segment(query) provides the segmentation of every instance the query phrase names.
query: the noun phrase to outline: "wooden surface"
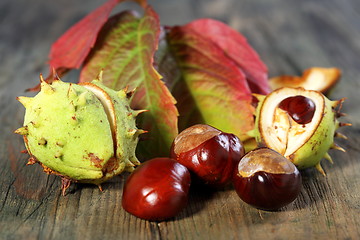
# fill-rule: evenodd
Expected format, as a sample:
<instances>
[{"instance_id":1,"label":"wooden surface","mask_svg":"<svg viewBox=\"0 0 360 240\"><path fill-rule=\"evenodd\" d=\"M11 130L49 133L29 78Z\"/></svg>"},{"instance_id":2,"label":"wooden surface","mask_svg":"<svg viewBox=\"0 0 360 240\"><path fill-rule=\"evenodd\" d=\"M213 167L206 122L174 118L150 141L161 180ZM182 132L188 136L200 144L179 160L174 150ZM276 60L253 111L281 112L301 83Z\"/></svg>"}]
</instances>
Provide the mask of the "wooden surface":
<instances>
[{"instance_id":1,"label":"wooden surface","mask_svg":"<svg viewBox=\"0 0 360 240\"><path fill-rule=\"evenodd\" d=\"M43 174L39 166L25 166L27 156L19 152L24 149L21 137L13 134L13 130L22 125L24 110L14 97L24 94L24 89L34 86L38 81L39 72L47 73L47 56L51 43L75 22L103 2L99 0L63 0L59 1L39 0L0 0L0 7L0 155L0 239L360 239L360 107L359 79L360 74L360 0L196 0L155 0L150 2L159 13L162 23L167 25L182 24L194 19L208 17L222 20L243 33L268 65L270 76L282 74L298 74L310 66L339 67L343 72L343 78L330 95L330 99L348 98L342 110L350 115L343 120L351 122L354 126L342 129L350 140L337 141L348 151L344 153L331 151L335 164L322 162L327 178L312 169L302 172L303 186L300 196L295 202L277 212L260 211L248 206L239 199L231 187L218 192L206 191L196 191L191 194L189 205L179 216L167 222L155 223L138 219L125 212L121 206L122 187L127 175L115 178L102 186L105 190L102 194L97 187L90 185L74 185L66 197L61 196L59 178ZM77 72L66 76L66 81L76 81Z\"/></svg>"}]
</instances>

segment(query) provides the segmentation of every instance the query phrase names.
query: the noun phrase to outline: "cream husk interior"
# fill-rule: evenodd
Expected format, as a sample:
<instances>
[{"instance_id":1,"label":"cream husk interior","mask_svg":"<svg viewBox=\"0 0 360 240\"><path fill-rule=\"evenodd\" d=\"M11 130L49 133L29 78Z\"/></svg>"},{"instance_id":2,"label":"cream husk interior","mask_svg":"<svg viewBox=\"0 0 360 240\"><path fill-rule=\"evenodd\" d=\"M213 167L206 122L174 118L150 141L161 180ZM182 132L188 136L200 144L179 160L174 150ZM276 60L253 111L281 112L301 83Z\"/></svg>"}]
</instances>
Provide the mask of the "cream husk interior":
<instances>
[{"instance_id":1,"label":"cream husk interior","mask_svg":"<svg viewBox=\"0 0 360 240\"><path fill-rule=\"evenodd\" d=\"M113 137L114 143L117 139L114 137L116 129L116 118L114 106L110 97L104 90L94 84L90 83L85 83L87 84L80 84L84 87L93 93L100 101L103 106L108 118L110 125Z\"/></svg>"},{"instance_id":2,"label":"cream husk interior","mask_svg":"<svg viewBox=\"0 0 360 240\"><path fill-rule=\"evenodd\" d=\"M283 88L275 91L266 97L262 106L259 125L259 129L266 145L287 157L293 153L303 145L310 138L322 119L322 115L325 105L325 101L322 95L314 91L306 91L301 88ZM286 111L282 110L278 106L285 98L301 95L311 99L316 106L314 115L311 122L306 124L298 124L288 115Z\"/></svg>"},{"instance_id":3,"label":"cream husk interior","mask_svg":"<svg viewBox=\"0 0 360 240\"><path fill-rule=\"evenodd\" d=\"M307 89L311 89L315 90L320 89L326 89L327 85L329 84L326 78L326 75L322 72L321 71L314 68L308 76L302 85L303 88Z\"/></svg>"}]
</instances>

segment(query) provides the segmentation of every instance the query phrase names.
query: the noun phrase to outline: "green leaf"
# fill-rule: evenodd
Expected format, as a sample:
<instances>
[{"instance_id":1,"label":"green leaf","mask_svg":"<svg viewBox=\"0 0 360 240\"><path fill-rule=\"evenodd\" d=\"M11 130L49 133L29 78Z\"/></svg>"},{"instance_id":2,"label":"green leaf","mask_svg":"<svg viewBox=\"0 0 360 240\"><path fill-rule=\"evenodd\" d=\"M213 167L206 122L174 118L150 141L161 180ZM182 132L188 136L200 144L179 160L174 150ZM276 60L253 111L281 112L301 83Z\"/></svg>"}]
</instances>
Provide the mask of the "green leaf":
<instances>
[{"instance_id":1,"label":"green leaf","mask_svg":"<svg viewBox=\"0 0 360 240\"><path fill-rule=\"evenodd\" d=\"M99 71L103 69L103 76L104 84L116 90L129 86L130 90L136 88L136 91L132 99L132 107L135 109L146 109L149 111L139 116L139 126L149 132L143 136L148 141L140 141L139 146L139 150L140 158L148 158L156 156L168 156L170 147L178 132L177 123L178 112L175 106L175 101L170 92L161 80L161 77L153 67L153 57L158 45L158 41L160 29L159 19L157 15L149 5L145 10L144 16L140 18L136 17L134 13L126 12L116 15L108 21L101 32L97 43L88 58L81 72L80 82L92 81L98 75Z\"/></svg>"}]
</instances>

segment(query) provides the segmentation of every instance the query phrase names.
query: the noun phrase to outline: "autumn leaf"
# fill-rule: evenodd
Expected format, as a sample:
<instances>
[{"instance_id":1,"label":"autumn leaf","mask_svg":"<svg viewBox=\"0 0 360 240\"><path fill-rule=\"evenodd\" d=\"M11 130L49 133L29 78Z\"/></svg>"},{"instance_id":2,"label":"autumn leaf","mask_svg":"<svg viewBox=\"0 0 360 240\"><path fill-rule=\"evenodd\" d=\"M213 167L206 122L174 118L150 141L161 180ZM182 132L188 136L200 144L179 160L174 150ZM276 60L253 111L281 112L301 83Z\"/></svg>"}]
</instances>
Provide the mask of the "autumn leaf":
<instances>
[{"instance_id":1,"label":"autumn leaf","mask_svg":"<svg viewBox=\"0 0 360 240\"><path fill-rule=\"evenodd\" d=\"M268 94L270 91L268 80L267 69L266 65L262 62L258 54L248 43L245 37L224 23L211 19L199 19L188 24L183 27L183 31L187 31L189 30L194 31L221 48L228 57L235 62L244 73L250 88L253 93Z\"/></svg>"},{"instance_id":2,"label":"autumn leaf","mask_svg":"<svg viewBox=\"0 0 360 240\"><path fill-rule=\"evenodd\" d=\"M174 27L170 29L167 35L167 41L169 50L174 57L181 74L181 78L173 82L171 87L173 95L178 101L178 107L180 114L179 120L181 129L196 123L206 123L222 130L222 131L234 133L244 140L248 137L245 133L253 128L253 108L251 104L252 96L246 77L242 70L233 59L229 58L225 51L207 37L185 25L182 27ZM166 61L162 60L159 65L168 64L168 60ZM158 69L164 69L161 65Z\"/></svg>"},{"instance_id":3,"label":"autumn leaf","mask_svg":"<svg viewBox=\"0 0 360 240\"><path fill-rule=\"evenodd\" d=\"M108 19L111 12L116 5L125 0L108 0L106 3L96 9L70 28L52 45L49 56L49 65L57 71L61 72L65 69L74 69L80 68L96 41L99 32ZM147 1L141 0L136 0L141 5L145 5Z\"/></svg>"},{"instance_id":4,"label":"autumn leaf","mask_svg":"<svg viewBox=\"0 0 360 240\"><path fill-rule=\"evenodd\" d=\"M53 79L53 73L60 77L64 75L72 69L76 69L80 68L96 41L98 37L99 32L107 21L114 7L125 0L108 0L107 2L93 11L71 27L58 39L52 44L49 55L50 74L46 78L47 82L51 83ZM34 87L27 89L26 91L40 91L40 83ZM146 0L134 0L144 7L147 5Z\"/></svg>"},{"instance_id":5,"label":"autumn leaf","mask_svg":"<svg viewBox=\"0 0 360 240\"><path fill-rule=\"evenodd\" d=\"M98 33L107 20L109 15L114 7L118 4L118 0L108 0L105 4L101 6L74 25L61 36L52 46L50 52L49 58L49 63L54 69L65 68L71 69L74 68L79 68L82 64L84 60L95 43Z\"/></svg>"},{"instance_id":6,"label":"autumn leaf","mask_svg":"<svg viewBox=\"0 0 360 240\"><path fill-rule=\"evenodd\" d=\"M139 147L141 154L147 157L158 156L168 156L171 144L178 132L177 123L178 112L175 106L175 100L168 89L161 80L161 77L153 67L153 57L158 45L158 41L160 29L159 19L157 15L149 5L145 10L144 16L140 18L136 17L133 12L125 12L112 17L100 33L99 40L89 56L81 72L80 82L92 81L103 68L103 78L104 84L114 89L119 89L129 86L130 89L137 88L132 100L132 107L136 109L146 109L149 111L140 116L139 126L150 132L145 137L148 141L140 142Z\"/></svg>"}]
</instances>

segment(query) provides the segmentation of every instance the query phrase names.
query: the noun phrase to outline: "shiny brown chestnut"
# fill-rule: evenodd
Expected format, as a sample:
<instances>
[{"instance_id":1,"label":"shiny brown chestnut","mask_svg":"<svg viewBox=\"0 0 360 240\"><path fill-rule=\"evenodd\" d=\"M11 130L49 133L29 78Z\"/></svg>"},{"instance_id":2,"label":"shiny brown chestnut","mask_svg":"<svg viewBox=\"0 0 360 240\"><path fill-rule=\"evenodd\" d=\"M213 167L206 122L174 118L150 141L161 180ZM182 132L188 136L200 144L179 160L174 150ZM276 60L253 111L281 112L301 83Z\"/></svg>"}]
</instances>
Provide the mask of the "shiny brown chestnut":
<instances>
[{"instance_id":1,"label":"shiny brown chestnut","mask_svg":"<svg viewBox=\"0 0 360 240\"><path fill-rule=\"evenodd\" d=\"M171 148L171 157L175 159L189 169L192 174L203 183L218 187L228 184L231 180L234 169L244 154L244 148L239 138L233 134L225 133L208 125L201 124L197 124L186 129L179 134L175 139Z\"/></svg>"},{"instance_id":2,"label":"shiny brown chestnut","mask_svg":"<svg viewBox=\"0 0 360 240\"><path fill-rule=\"evenodd\" d=\"M315 104L311 99L301 95L299 95L295 96L289 97L285 99L279 104L279 108L280 108L287 112L292 119L299 124L305 124L310 123L314 115L316 109Z\"/></svg>"},{"instance_id":3,"label":"shiny brown chestnut","mask_svg":"<svg viewBox=\"0 0 360 240\"><path fill-rule=\"evenodd\" d=\"M233 182L236 191L240 198L247 203L257 208L267 210L276 210L290 203L296 199L300 192L302 182L300 173L293 163L275 151L268 148L258 148L246 154L240 161L238 167L234 173Z\"/></svg>"},{"instance_id":4,"label":"shiny brown chestnut","mask_svg":"<svg viewBox=\"0 0 360 240\"><path fill-rule=\"evenodd\" d=\"M186 167L174 160L169 158L154 158L143 163L138 167L134 171L129 177L126 182L123 190L122 203L123 208L128 212L142 219L153 221L162 221L176 216L187 204L188 196L191 180L190 174Z\"/></svg>"}]
</instances>

